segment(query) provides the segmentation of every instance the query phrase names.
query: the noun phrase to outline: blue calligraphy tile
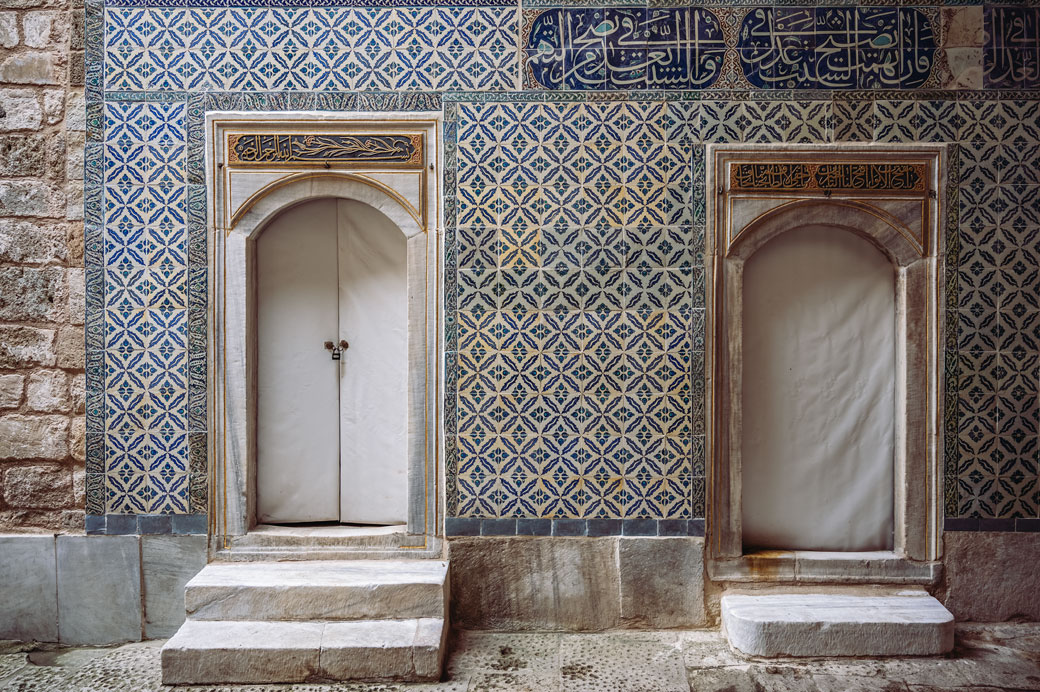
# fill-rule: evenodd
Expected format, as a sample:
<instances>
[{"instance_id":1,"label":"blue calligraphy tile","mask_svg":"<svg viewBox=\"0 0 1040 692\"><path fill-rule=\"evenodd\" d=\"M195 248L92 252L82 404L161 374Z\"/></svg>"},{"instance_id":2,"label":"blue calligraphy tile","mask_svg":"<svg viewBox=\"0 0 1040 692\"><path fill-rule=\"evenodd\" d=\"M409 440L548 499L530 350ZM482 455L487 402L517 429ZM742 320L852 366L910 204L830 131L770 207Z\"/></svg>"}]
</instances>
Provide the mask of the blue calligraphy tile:
<instances>
[{"instance_id":1,"label":"blue calligraphy tile","mask_svg":"<svg viewBox=\"0 0 1040 692\"><path fill-rule=\"evenodd\" d=\"M936 46L933 28L924 13L912 8L880 8L818 7L813 9L811 24L806 9L756 8L745 16L738 35L738 54L745 77L755 87L772 89L811 88L834 89L911 89L923 86L931 74Z\"/></svg>"},{"instance_id":2,"label":"blue calligraphy tile","mask_svg":"<svg viewBox=\"0 0 1040 692\"><path fill-rule=\"evenodd\" d=\"M537 84L550 89L592 90L613 89L622 90L704 88L711 86L719 77L726 47L721 25L714 13L702 8L596 8L592 9L556 9L544 11L534 19L526 38L527 69Z\"/></svg>"}]
</instances>

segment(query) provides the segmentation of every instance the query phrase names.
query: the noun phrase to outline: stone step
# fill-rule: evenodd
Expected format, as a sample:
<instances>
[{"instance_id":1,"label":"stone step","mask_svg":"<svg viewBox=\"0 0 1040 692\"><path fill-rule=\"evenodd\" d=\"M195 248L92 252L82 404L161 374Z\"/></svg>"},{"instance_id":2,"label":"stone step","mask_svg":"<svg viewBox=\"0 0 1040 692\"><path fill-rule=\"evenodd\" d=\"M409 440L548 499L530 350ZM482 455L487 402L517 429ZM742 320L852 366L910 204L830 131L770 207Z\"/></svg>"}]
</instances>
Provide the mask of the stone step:
<instances>
[{"instance_id":1,"label":"stone step","mask_svg":"<svg viewBox=\"0 0 1040 692\"><path fill-rule=\"evenodd\" d=\"M439 617L401 620L369 620L345 622L204 621L188 620L161 649L162 680L164 684L231 684L292 683L313 680L428 681L439 678L447 629L445 621Z\"/></svg>"},{"instance_id":2,"label":"stone step","mask_svg":"<svg viewBox=\"0 0 1040 692\"><path fill-rule=\"evenodd\" d=\"M326 561L211 563L190 580L184 589L187 617L192 620L294 621L328 621L429 618L445 618L448 601L447 562L432 560L354 560L350 561Z\"/></svg>"},{"instance_id":3,"label":"stone step","mask_svg":"<svg viewBox=\"0 0 1040 692\"><path fill-rule=\"evenodd\" d=\"M938 601L922 590L876 591L863 590L859 592L727 593L720 599L723 625L731 645L743 653L756 656L915 656L944 654L952 649L954 638L954 617Z\"/></svg>"}]
</instances>

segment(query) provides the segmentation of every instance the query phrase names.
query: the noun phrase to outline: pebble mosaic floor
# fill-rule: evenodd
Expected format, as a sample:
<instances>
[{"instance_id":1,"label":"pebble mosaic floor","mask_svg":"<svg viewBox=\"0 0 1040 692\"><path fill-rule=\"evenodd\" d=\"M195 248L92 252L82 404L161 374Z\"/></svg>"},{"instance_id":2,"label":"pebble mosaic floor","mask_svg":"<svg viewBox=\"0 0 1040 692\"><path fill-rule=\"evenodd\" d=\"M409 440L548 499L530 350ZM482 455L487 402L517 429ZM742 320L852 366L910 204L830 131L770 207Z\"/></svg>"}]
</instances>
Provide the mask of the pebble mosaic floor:
<instances>
[{"instance_id":1,"label":"pebble mosaic floor","mask_svg":"<svg viewBox=\"0 0 1040 692\"><path fill-rule=\"evenodd\" d=\"M1013 623L987 625L958 625L956 650L948 657L889 659L795 659L747 660L732 652L718 631L616 632L593 634L527 634L464 632L456 634L443 683L421 685L389 684L311 684L256 686L166 687L160 684L159 661L160 640L107 649L76 649L19 653L9 646L0 656L0 692L375 692L418 691L469 692L507 690L538 692L643 692L700 691L755 692L789 690L799 692L906 692L1040 690L1040 623Z\"/></svg>"}]
</instances>

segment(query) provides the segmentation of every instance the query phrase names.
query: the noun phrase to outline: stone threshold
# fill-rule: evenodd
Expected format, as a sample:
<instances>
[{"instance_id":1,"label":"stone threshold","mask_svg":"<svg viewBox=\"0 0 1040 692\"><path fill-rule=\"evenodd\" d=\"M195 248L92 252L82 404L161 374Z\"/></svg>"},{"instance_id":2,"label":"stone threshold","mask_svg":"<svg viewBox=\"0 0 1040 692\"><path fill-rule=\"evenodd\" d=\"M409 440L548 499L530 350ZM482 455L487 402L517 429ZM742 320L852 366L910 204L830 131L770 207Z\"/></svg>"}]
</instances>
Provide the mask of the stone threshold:
<instances>
[{"instance_id":1,"label":"stone threshold","mask_svg":"<svg viewBox=\"0 0 1040 692\"><path fill-rule=\"evenodd\" d=\"M938 562L919 562L910 560L893 551L858 552L804 551L762 551L731 558L714 558L708 560L708 573L712 580L723 582L802 583L884 584L929 585L937 583L942 573L942 564Z\"/></svg>"}]
</instances>

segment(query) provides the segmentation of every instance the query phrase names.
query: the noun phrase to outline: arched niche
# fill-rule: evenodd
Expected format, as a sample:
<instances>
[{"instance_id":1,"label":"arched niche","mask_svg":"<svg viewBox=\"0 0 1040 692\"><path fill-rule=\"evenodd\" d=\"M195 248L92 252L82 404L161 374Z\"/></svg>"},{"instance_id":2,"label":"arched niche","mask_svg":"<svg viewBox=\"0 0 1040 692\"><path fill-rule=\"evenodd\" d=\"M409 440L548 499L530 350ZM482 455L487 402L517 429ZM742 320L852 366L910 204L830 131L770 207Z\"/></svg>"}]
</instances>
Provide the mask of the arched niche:
<instances>
[{"instance_id":1,"label":"arched niche","mask_svg":"<svg viewBox=\"0 0 1040 692\"><path fill-rule=\"evenodd\" d=\"M439 390L442 353L440 311L440 215L437 181L440 163L438 119L424 114L270 114L214 113L207 115L210 318L208 384L209 441L212 551L248 555L248 559L299 559L303 557L441 557L443 543ZM256 242L272 221L289 211L319 200L346 200L348 207L368 209L387 221L386 227L403 236L406 249L408 347L407 520L405 527L316 531L286 529L273 532L257 525L257 305ZM256 160L244 160L234 152L236 143L247 137L272 148ZM306 157L310 138L319 138L327 152L343 145L321 160ZM394 161L403 140L409 148Z\"/></svg>"},{"instance_id":2,"label":"arched niche","mask_svg":"<svg viewBox=\"0 0 1040 692\"><path fill-rule=\"evenodd\" d=\"M940 359L941 337L941 237L936 228L941 215L942 149L934 146L887 147L747 146L709 146L709 180L715 192L709 196L707 353L708 573L719 581L788 581L930 582L936 578L939 546ZM762 551L746 546L742 523L744 492L744 271L755 254L783 235L809 231L846 235L892 274L892 333L892 451L891 488L893 537L890 549L851 552L810 550L793 546Z\"/></svg>"}]
</instances>

